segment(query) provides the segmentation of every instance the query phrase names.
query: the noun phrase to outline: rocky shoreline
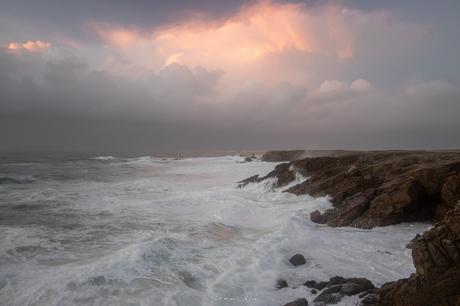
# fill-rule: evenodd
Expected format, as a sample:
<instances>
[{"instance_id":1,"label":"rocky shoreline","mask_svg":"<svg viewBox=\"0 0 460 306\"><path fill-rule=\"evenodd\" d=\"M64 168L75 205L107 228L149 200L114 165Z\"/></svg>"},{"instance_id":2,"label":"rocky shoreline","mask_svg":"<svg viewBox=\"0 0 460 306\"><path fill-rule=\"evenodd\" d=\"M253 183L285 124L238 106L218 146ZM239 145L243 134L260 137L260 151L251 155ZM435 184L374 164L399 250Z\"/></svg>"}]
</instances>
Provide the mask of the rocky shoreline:
<instances>
[{"instance_id":1,"label":"rocky shoreline","mask_svg":"<svg viewBox=\"0 0 460 306\"><path fill-rule=\"evenodd\" d=\"M431 306L435 305L446 306L460 305L460 151L373 151L365 152L343 151L296 151L269 151L260 158L264 161L287 161L276 166L270 173L263 177L256 175L239 182L240 188L252 183L270 180L273 188L284 188L284 191L298 195L307 194L315 197L330 196L333 207L323 212L315 211L310 215L311 221L333 227L342 226L349 226L367 229L378 226L384 226L406 222L430 221L435 224L430 230L414 238L408 246L412 249L412 255L416 272L408 278L384 284L381 288L375 288L367 279L347 279L336 277L324 282L307 281L305 285L320 293L313 301L314 305L337 304L343 296L360 294L361 305L400 306ZM308 305L307 299L300 299L285 306ZM303 175L306 180L292 186L287 186L295 181L297 173Z\"/></svg>"}]
</instances>

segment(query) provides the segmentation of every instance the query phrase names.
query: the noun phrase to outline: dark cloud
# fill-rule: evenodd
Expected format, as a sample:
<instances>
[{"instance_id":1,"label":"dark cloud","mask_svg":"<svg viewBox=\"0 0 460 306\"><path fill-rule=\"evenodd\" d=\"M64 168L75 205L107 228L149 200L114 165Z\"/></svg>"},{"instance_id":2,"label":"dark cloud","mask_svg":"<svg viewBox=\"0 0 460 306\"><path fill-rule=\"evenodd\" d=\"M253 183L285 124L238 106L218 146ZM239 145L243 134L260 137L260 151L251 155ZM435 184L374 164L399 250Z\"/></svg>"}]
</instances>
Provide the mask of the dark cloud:
<instances>
[{"instance_id":1,"label":"dark cloud","mask_svg":"<svg viewBox=\"0 0 460 306\"><path fill-rule=\"evenodd\" d=\"M0 53L0 74L2 98L0 104L1 149L83 150L149 152L177 150L265 148L275 147L362 148L391 147L454 147L460 145L460 121L456 118L460 111L460 91L448 82L436 81L414 84L397 93L390 94L373 89L366 91L353 91L354 83L336 87L346 93L337 95L331 100L328 92L308 93L305 88L284 84L272 88L255 86L220 101L213 93L223 72L198 68L194 71L176 64L167 67L158 73L139 81L111 76L105 73L92 70L85 61L75 57L47 60L37 55L21 60L14 56Z\"/></svg>"}]
</instances>

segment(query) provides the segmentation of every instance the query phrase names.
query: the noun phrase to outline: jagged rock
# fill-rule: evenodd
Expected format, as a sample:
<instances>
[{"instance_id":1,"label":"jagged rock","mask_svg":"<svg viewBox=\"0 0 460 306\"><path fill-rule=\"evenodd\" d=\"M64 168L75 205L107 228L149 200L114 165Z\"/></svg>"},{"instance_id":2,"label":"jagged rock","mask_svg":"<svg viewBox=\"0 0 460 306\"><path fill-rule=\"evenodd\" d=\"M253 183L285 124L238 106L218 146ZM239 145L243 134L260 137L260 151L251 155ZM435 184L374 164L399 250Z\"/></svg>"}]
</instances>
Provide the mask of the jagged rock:
<instances>
[{"instance_id":1,"label":"jagged rock","mask_svg":"<svg viewBox=\"0 0 460 306\"><path fill-rule=\"evenodd\" d=\"M306 262L305 257L301 254L296 254L289 259L289 260L291 264L295 266L304 265Z\"/></svg>"},{"instance_id":2,"label":"jagged rock","mask_svg":"<svg viewBox=\"0 0 460 306\"><path fill-rule=\"evenodd\" d=\"M279 188L285 186L294 181L296 177L295 172L291 168L289 164L280 164L275 167L275 169L263 177L259 177L258 174L245 179L238 182L238 188L242 188L246 186L250 183L255 183L267 180L268 179L274 179L273 188Z\"/></svg>"},{"instance_id":3,"label":"jagged rock","mask_svg":"<svg viewBox=\"0 0 460 306\"><path fill-rule=\"evenodd\" d=\"M308 301L304 298L300 299L299 299L295 301L285 304L284 306L308 306Z\"/></svg>"},{"instance_id":4,"label":"jagged rock","mask_svg":"<svg viewBox=\"0 0 460 306\"><path fill-rule=\"evenodd\" d=\"M284 191L296 194L309 194L313 196L330 196L333 207L322 214L317 212L311 214L312 221L326 224L330 226L351 226L365 228L395 224L403 222L440 220L460 197L460 151L431 152L423 151L375 151L356 154L351 154L335 157L317 157L301 159L278 165L271 173L257 181L262 181L269 178L276 178L276 187L282 187L294 181L295 174L293 169L308 178L301 183L289 188Z\"/></svg>"},{"instance_id":5,"label":"jagged rock","mask_svg":"<svg viewBox=\"0 0 460 306\"><path fill-rule=\"evenodd\" d=\"M282 279L278 279L277 281L276 288L279 289L285 288L288 287L288 284L286 280Z\"/></svg>"},{"instance_id":6,"label":"jagged rock","mask_svg":"<svg viewBox=\"0 0 460 306\"><path fill-rule=\"evenodd\" d=\"M443 221L438 223L431 229L416 239L412 243L412 255L416 271L411 277L394 282L388 283L378 290L379 298L377 305L386 306L426 306L430 305L449 306L455 306L460 305L460 201L457 206L446 214Z\"/></svg>"}]
</instances>

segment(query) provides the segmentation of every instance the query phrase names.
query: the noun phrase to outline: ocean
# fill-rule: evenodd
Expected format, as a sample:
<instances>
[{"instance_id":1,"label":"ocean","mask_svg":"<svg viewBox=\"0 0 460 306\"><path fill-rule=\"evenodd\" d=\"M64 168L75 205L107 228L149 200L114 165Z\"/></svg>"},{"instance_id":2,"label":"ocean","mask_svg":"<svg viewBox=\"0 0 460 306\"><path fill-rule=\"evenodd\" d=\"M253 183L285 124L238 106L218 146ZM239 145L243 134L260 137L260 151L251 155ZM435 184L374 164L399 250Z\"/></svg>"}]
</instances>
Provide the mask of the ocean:
<instances>
[{"instance_id":1,"label":"ocean","mask_svg":"<svg viewBox=\"0 0 460 306\"><path fill-rule=\"evenodd\" d=\"M407 277L414 272L410 252L405 246L416 234L427 230L428 224L404 224L369 230L350 228L332 228L309 221L309 212L330 208L328 198L314 198L283 193L266 183L253 184L240 189L236 182L255 174L267 174L276 164L257 161L244 163L241 156L194 157L179 159L144 156L127 158L108 156L45 156L2 157L0 161L0 305L185 305L190 306L225 305L278 306L303 296L312 302L314 295L303 284L306 280L325 280L333 276L366 277L379 286L385 282ZM308 264L294 268L287 259L297 253L304 254ZM277 290L275 285L278 278L286 279L290 287ZM357 305L358 297L346 297L339 305ZM297 181L305 179L299 175Z\"/></svg>"}]
</instances>

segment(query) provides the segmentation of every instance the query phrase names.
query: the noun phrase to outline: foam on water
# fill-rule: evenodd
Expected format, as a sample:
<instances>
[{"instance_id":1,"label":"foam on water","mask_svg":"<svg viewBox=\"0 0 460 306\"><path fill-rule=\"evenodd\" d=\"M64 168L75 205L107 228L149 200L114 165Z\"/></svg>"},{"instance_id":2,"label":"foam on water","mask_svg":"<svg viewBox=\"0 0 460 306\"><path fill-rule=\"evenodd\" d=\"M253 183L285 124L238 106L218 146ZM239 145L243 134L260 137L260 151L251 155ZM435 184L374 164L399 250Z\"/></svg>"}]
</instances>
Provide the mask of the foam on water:
<instances>
[{"instance_id":1,"label":"foam on water","mask_svg":"<svg viewBox=\"0 0 460 306\"><path fill-rule=\"evenodd\" d=\"M308 217L311 211L331 207L327 198L299 197L268 188L263 184L254 184L242 189L237 188L237 181L256 174L264 175L273 169L274 164L261 162L241 163L242 157L226 156L211 158L162 159L147 157L124 159L112 157L92 160L30 165L20 170L22 176L37 172L44 178L31 184L22 184L12 188L1 187L0 208L0 304L9 305L244 305L280 305L300 297L313 298L309 289L300 285L308 279L323 280L335 275L368 277L377 285L409 275L413 270L409 250L404 247L416 234L428 228L426 224L402 225L366 230L347 228L333 228L311 223ZM295 268L289 264L288 258L295 253L303 253L307 259L306 265ZM274 290L277 278L285 278L291 287L280 290ZM341 305L355 305L357 298L346 298Z\"/></svg>"}]
</instances>

